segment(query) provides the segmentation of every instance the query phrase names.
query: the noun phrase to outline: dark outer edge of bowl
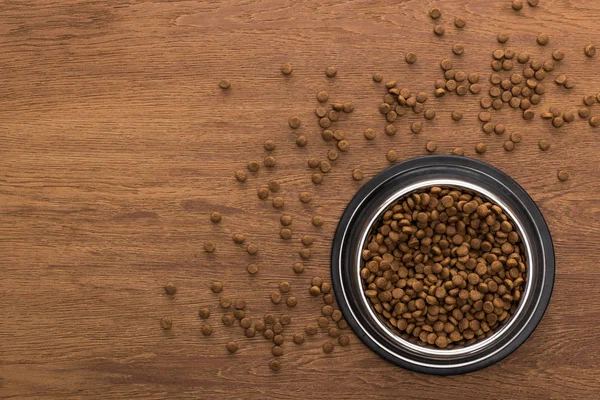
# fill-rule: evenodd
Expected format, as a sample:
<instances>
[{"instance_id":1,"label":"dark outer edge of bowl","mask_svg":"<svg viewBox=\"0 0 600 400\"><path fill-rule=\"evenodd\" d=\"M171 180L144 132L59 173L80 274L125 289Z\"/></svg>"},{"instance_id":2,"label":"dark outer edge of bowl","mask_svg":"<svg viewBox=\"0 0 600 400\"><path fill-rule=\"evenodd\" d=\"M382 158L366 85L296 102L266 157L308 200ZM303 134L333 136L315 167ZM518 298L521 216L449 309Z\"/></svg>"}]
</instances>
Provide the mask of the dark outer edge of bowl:
<instances>
[{"instance_id":1,"label":"dark outer edge of bowl","mask_svg":"<svg viewBox=\"0 0 600 400\"><path fill-rule=\"evenodd\" d=\"M386 169L374 177L361 188L348 204L339 220L334 237L331 253L331 270L333 287L338 301L338 305L350 327L363 343L381 357L390 362L409 370L425 374L440 375L457 375L477 371L500 361L512 353L526 341L541 321L551 299L555 276L555 257L552 239L546 222L541 212L529 194L515 181L502 171L488 164L481 161L461 156L445 155L430 155L411 159L395 165ZM353 213L362 200L390 179L405 171L435 165L439 166L445 164L473 169L487 174L500 182L513 192L523 204L533 220L541 242L546 261L545 268L545 273L547 277L541 290L540 302L528 323L511 343L499 352L488 358L463 367L445 368L426 367L410 363L392 356L382 349L363 332L353 318L349 310L349 306L345 301L341 303L341 284L338 271L341 267L338 262L341 249L342 235L348 224Z\"/></svg>"}]
</instances>

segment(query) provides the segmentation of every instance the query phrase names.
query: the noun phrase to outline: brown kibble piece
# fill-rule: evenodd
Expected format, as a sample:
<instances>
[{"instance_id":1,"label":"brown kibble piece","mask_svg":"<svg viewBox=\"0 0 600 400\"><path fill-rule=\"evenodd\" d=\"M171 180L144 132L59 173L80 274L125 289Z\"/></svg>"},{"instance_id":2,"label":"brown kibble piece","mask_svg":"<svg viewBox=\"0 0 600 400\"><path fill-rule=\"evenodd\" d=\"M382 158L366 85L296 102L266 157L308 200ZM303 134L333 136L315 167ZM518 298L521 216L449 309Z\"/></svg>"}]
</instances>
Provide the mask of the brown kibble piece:
<instances>
[{"instance_id":1,"label":"brown kibble piece","mask_svg":"<svg viewBox=\"0 0 600 400\"><path fill-rule=\"evenodd\" d=\"M259 266L256 264L252 263L247 266L247 272L252 275L253 275L257 274L259 270Z\"/></svg>"},{"instance_id":2,"label":"brown kibble piece","mask_svg":"<svg viewBox=\"0 0 600 400\"><path fill-rule=\"evenodd\" d=\"M313 216L312 220L311 220L313 225L316 227L319 227L323 225L324 220L322 216Z\"/></svg>"},{"instance_id":3,"label":"brown kibble piece","mask_svg":"<svg viewBox=\"0 0 600 400\"><path fill-rule=\"evenodd\" d=\"M280 292L283 293L288 293L291 289L291 285L289 282L285 281L284 281L280 283L279 288Z\"/></svg>"},{"instance_id":4,"label":"brown kibble piece","mask_svg":"<svg viewBox=\"0 0 600 400\"><path fill-rule=\"evenodd\" d=\"M201 332L203 336L208 336L212 335L213 331L213 329L211 325L209 324L203 324L201 327Z\"/></svg>"},{"instance_id":5,"label":"brown kibble piece","mask_svg":"<svg viewBox=\"0 0 600 400\"><path fill-rule=\"evenodd\" d=\"M453 149L452 154L458 156L464 156L464 150L462 148L458 147Z\"/></svg>"},{"instance_id":6,"label":"brown kibble piece","mask_svg":"<svg viewBox=\"0 0 600 400\"><path fill-rule=\"evenodd\" d=\"M439 19L441 16L441 12L439 8L431 8L429 14L432 19Z\"/></svg>"},{"instance_id":7,"label":"brown kibble piece","mask_svg":"<svg viewBox=\"0 0 600 400\"><path fill-rule=\"evenodd\" d=\"M513 0L511 5L513 10L518 11L520 11L523 7L523 0Z\"/></svg>"},{"instance_id":8,"label":"brown kibble piece","mask_svg":"<svg viewBox=\"0 0 600 400\"><path fill-rule=\"evenodd\" d=\"M328 354L334 351L334 346L332 342L328 340L328 341L325 342L322 347L324 353Z\"/></svg>"},{"instance_id":9,"label":"brown kibble piece","mask_svg":"<svg viewBox=\"0 0 600 400\"><path fill-rule=\"evenodd\" d=\"M487 150L487 145L484 143L478 143L475 148L475 149L478 154L482 154L486 152Z\"/></svg>"},{"instance_id":10,"label":"brown kibble piece","mask_svg":"<svg viewBox=\"0 0 600 400\"><path fill-rule=\"evenodd\" d=\"M438 36L440 36L444 35L445 31L445 29L443 25L436 25L434 28L434 33Z\"/></svg>"},{"instance_id":11,"label":"brown kibble piece","mask_svg":"<svg viewBox=\"0 0 600 400\"><path fill-rule=\"evenodd\" d=\"M284 205L284 201L283 197L278 197L280 196L273 198L272 203L273 207L277 209L279 209L283 207Z\"/></svg>"},{"instance_id":12,"label":"brown kibble piece","mask_svg":"<svg viewBox=\"0 0 600 400\"><path fill-rule=\"evenodd\" d=\"M455 55L462 55L464 52L464 45L460 44L454 44L452 50Z\"/></svg>"},{"instance_id":13,"label":"brown kibble piece","mask_svg":"<svg viewBox=\"0 0 600 400\"><path fill-rule=\"evenodd\" d=\"M455 17L454 23L457 28L464 28L465 25L466 27L466 19L460 16L456 16L458 17Z\"/></svg>"},{"instance_id":14,"label":"brown kibble piece","mask_svg":"<svg viewBox=\"0 0 600 400\"><path fill-rule=\"evenodd\" d=\"M305 191L300 193L299 198L300 201L305 204L310 202L312 200L312 196L309 192L305 192Z\"/></svg>"},{"instance_id":15,"label":"brown kibble piece","mask_svg":"<svg viewBox=\"0 0 600 400\"><path fill-rule=\"evenodd\" d=\"M426 145L426 150L431 153L435 152L437 148L437 143L434 141L429 141Z\"/></svg>"},{"instance_id":16,"label":"brown kibble piece","mask_svg":"<svg viewBox=\"0 0 600 400\"><path fill-rule=\"evenodd\" d=\"M503 147L506 151L511 152L514 150L515 146L514 142L513 142L509 140L504 143Z\"/></svg>"},{"instance_id":17,"label":"brown kibble piece","mask_svg":"<svg viewBox=\"0 0 600 400\"><path fill-rule=\"evenodd\" d=\"M235 233L237 234L232 235L232 239L234 243L238 244L242 244L245 240L245 235L240 233Z\"/></svg>"},{"instance_id":18,"label":"brown kibble piece","mask_svg":"<svg viewBox=\"0 0 600 400\"><path fill-rule=\"evenodd\" d=\"M162 317L160 321L161 328L164 330L170 330L172 327L172 319L169 317Z\"/></svg>"},{"instance_id":19,"label":"brown kibble piece","mask_svg":"<svg viewBox=\"0 0 600 400\"><path fill-rule=\"evenodd\" d=\"M286 63L281 66L281 70L282 74L286 75L290 75L292 72L293 68L291 63Z\"/></svg>"},{"instance_id":20,"label":"brown kibble piece","mask_svg":"<svg viewBox=\"0 0 600 400\"><path fill-rule=\"evenodd\" d=\"M409 64L414 64L417 60L417 55L413 52L407 52L405 56L405 61Z\"/></svg>"},{"instance_id":21,"label":"brown kibble piece","mask_svg":"<svg viewBox=\"0 0 600 400\"><path fill-rule=\"evenodd\" d=\"M543 139L539 141L539 148L543 151L545 151L549 149L550 147L550 143L548 140L544 139Z\"/></svg>"},{"instance_id":22,"label":"brown kibble piece","mask_svg":"<svg viewBox=\"0 0 600 400\"><path fill-rule=\"evenodd\" d=\"M274 167L276 163L276 161L275 157L271 156L266 156L264 159L264 165L267 167Z\"/></svg>"},{"instance_id":23,"label":"brown kibble piece","mask_svg":"<svg viewBox=\"0 0 600 400\"><path fill-rule=\"evenodd\" d=\"M569 179L569 173L568 171L563 169L564 170L559 170L557 175L559 180L564 182L565 181Z\"/></svg>"},{"instance_id":24,"label":"brown kibble piece","mask_svg":"<svg viewBox=\"0 0 600 400\"><path fill-rule=\"evenodd\" d=\"M592 57L595 55L596 51L596 49L594 45L592 44L588 44L584 49L584 54L588 57Z\"/></svg>"},{"instance_id":25,"label":"brown kibble piece","mask_svg":"<svg viewBox=\"0 0 600 400\"><path fill-rule=\"evenodd\" d=\"M221 79L219 83L219 87L223 89L227 89L230 88L231 83L229 79Z\"/></svg>"},{"instance_id":26,"label":"brown kibble piece","mask_svg":"<svg viewBox=\"0 0 600 400\"><path fill-rule=\"evenodd\" d=\"M171 296L175 294L177 290L176 286L172 283L167 283L164 288L165 291L167 295L171 295Z\"/></svg>"},{"instance_id":27,"label":"brown kibble piece","mask_svg":"<svg viewBox=\"0 0 600 400\"><path fill-rule=\"evenodd\" d=\"M361 180L363 177L363 172L359 169L354 169L352 175L353 179L357 181Z\"/></svg>"},{"instance_id":28,"label":"brown kibble piece","mask_svg":"<svg viewBox=\"0 0 600 400\"><path fill-rule=\"evenodd\" d=\"M502 32L498 34L497 38L498 42L502 44L506 43L509 39L509 34L506 32ZM504 51L502 51L502 57L499 57L498 59L503 57L504 55ZM494 56L495 57L496 57L495 53ZM498 51L497 49L496 51Z\"/></svg>"},{"instance_id":29,"label":"brown kibble piece","mask_svg":"<svg viewBox=\"0 0 600 400\"><path fill-rule=\"evenodd\" d=\"M337 74L337 68L332 66L328 66L330 67L327 67L326 72L325 70L326 76L331 78L336 76Z\"/></svg>"},{"instance_id":30,"label":"brown kibble piece","mask_svg":"<svg viewBox=\"0 0 600 400\"><path fill-rule=\"evenodd\" d=\"M548 34L544 33L540 33L537 38L537 42L538 44L543 46L549 43L549 38Z\"/></svg>"},{"instance_id":31,"label":"brown kibble piece","mask_svg":"<svg viewBox=\"0 0 600 400\"><path fill-rule=\"evenodd\" d=\"M233 354L238 351L238 346L236 342L231 341L226 344L226 348L229 353Z\"/></svg>"},{"instance_id":32,"label":"brown kibble piece","mask_svg":"<svg viewBox=\"0 0 600 400\"><path fill-rule=\"evenodd\" d=\"M245 182L247 179L247 173L243 170L237 170L235 174L236 180L239 182Z\"/></svg>"},{"instance_id":33,"label":"brown kibble piece","mask_svg":"<svg viewBox=\"0 0 600 400\"><path fill-rule=\"evenodd\" d=\"M397 160L398 156L396 151L394 150L389 150L386 154L386 159L390 162L394 162Z\"/></svg>"}]
</instances>

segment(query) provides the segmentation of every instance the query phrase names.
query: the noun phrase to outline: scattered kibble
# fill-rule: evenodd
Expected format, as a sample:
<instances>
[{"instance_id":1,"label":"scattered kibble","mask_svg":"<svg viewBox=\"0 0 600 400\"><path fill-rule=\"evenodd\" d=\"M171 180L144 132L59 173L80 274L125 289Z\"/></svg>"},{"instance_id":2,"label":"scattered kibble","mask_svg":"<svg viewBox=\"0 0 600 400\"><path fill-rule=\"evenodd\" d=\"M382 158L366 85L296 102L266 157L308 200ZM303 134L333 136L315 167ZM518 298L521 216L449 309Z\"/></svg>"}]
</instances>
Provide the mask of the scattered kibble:
<instances>
[{"instance_id":1,"label":"scattered kibble","mask_svg":"<svg viewBox=\"0 0 600 400\"><path fill-rule=\"evenodd\" d=\"M177 290L176 286L172 283L167 283L164 288L165 291L167 295L174 295L177 291Z\"/></svg>"},{"instance_id":2,"label":"scattered kibble","mask_svg":"<svg viewBox=\"0 0 600 400\"><path fill-rule=\"evenodd\" d=\"M337 68L332 66L328 66L330 67L327 67L326 72L325 70L326 76L331 78L336 76L337 74Z\"/></svg>"},{"instance_id":3,"label":"scattered kibble","mask_svg":"<svg viewBox=\"0 0 600 400\"><path fill-rule=\"evenodd\" d=\"M441 10L438 8L432 8L431 10L430 8L429 14L431 18L436 20L440 18L442 14L441 15Z\"/></svg>"},{"instance_id":4,"label":"scattered kibble","mask_svg":"<svg viewBox=\"0 0 600 400\"><path fill-rule=\"evenodd\" d=\"M430 153L432 153L436 151L437 149L437 143L434 141L429 141L426 145L426 150Z\"/></svg>"},{"instance_id":5,"label":"scattered kibble","mask_svg":"<svg viewBox=\"0 0 600 400\"><path fill-rule=\"evenodd\" d=\"M300 127L301 123L301 121L298 117L294 116L289 119L289 125L292 129L296 129Z\"/></svg>"},{"instance_id":6,"label":"scattered kibble","mask_svg":"<svg viewBox=\"0 0 600 400\"><path fill-rule=\"evenodd\" d=\"M413 64L417 61L417 57L416 53L412 52L407 52L405 56L405 61L409 64Z\"/></svg>"},{"instance_id":7,"label":"scattered kibble","mask_svg":"<svg viewBox=\"0 0 600 400\"><path fill-rule=\"evenodd\" d=\"M311 220L313 225L316 227L319 227L323 225L324 221L324 220L322 216L313 216L312 220Z\"/></svg>"},{"instance_id":8,"label":"scattered kibble","mask_svg":"<svg viewBox=\"0 0 600 400\"><path fill-rule=\"evenodd\" d=\"M212 253L215 251L216 247L215 241L209 240L204 243L204 248L207 253Z\"/></svg>"},{"instance_id":9,"label":"scattered kibble","mask_svg":"<svg viewBox=\"0 0 600 400\"><path fill-rule=\"evenodd\" d=\"M259 271L259 266L257 265L258 264L252 263L247 266L247 271L250 275L254 275L258 273Z\"/></svg>"},{"instance_id":10,"label":"scattered kibble","mask_svg":"<svg viewBox=\"0 0 600 400\"><path fill-rule=\"evenodd\" d=\"M334 346L332 342L328 340L324 343L323 344L322 348L324 353L328 354L334 351Z\"/></svg>"},{"instance_id":11,"label":"scattered kibble","mask_svg":"<svg viewBox=\"0 0 600 400\"><path fill-rule=\"evenodd\" d=\"M398 155L396 151L394 150L389 150L386 154L386 159L390 162L394 162L398 159Z\"/></svg>"},{"instance_id":12,"label":"scattered kibble","mask_svg":"<svg viewBox=\"0 0 600 400\"><path fill-rule=\"evenodd\" d=\"M219 281L214 281L211 286L211 290L215 293L219 293L221 292L223 288L223 284Z\"/></svg>"},{"instance_id":13,"label":"scattered kibble","mask_svg":"<svg viewBox=\"0 0 600 400\"><path fill-rule=\"evenodd\" d=\"M537 38L537 42L538 44L543 46L547 45L549 41L549 37L548 34L544 33L540 33Z\"/></svg>"},{"instance_id":14,"label":"scattered kibble","mask_svg":"<svg viewBox=\"0 0 600 400\"><path fill-rule=\"evenodd\" d=\"M513 10L518 11L520 11L523 7L523 0L513 0L511 5Z\"/></svg>"},{"instance_id":15,"label":"scattered kibble","mask_svg":"<svg viewBox=\"0 0 600 400\"><path fill-rule=\"evenodd\" d=\"M563 169L561 170L559 170L557 174L559 180L564 182L564 181L568 180L570 176L568 171Z\"/></svg>"},{"instance_id":16,"label":"scattered kibble","mask_svg":"<svg viewBox=\"0 0 600 400\"><path fill-rule=\"evenodd\" d=\"M223 89L227 89L230 88L231 83L229 79L222 79L219 83L219 87Z\"/></svg>"},{"instance_id":17,"label":"scattered kibble","mask_svg":"<svg viewBox=\"0 0 600 400\"><path fill-rule=\"evenodd\" d=\"M229 353L233 354L237 352L238 348L238 346L236 342L231 341L226 344L226 348Z\"/></svg>"},{"instance_id":18,"label":"scattered kibble","mask_svg":"<svg viewBox=\"0 0 600 400\"><path fill-rule=\"evenodd\" d=\"M478 154L482 154L486 152L487 150L487 145L484 143L478 143L475 148L475 149Z\"/></svg>"},{"instance_id":19,"label":"scattered kibble","mask_svg":"<svg viewBox=\"0 0 600 400\"><path fill-rule=\"evenodd\" d=\"M588 44L584 49L584 54L588 57L592 57L595 55L596 51L596 49L594 45L592 44Z\"/></svg>"}]
</instances>

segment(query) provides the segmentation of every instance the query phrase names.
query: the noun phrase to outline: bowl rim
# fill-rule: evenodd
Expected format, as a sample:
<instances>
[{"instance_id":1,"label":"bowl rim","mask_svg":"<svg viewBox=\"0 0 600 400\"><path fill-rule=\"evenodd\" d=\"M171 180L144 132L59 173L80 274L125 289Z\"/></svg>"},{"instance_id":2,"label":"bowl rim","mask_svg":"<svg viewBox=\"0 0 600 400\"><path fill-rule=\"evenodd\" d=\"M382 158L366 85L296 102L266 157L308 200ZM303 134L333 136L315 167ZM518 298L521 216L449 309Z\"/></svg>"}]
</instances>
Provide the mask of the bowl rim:
<instances>
[{"instance_id":1,"label":"bowl rim","mask_svg":"<svg viewBox=\"0 0 600 400\"><path fill-rule=\"evenodd\" d=\"M553 245L547 225L538 207L525 190L506 174L494 167L481 161L460 156L444 155L429 155L411 159L388 168L377 175L363 186L349 203L338 223L331 251L331 269L333 286L340 309L349 325L355 333L369 348L388 361L417 372L441 375L449 375L465 373L486 367L504 358L518 348L530 335L539 323L549 303L553 287L555 270ZM510 190L510 195L515 196L533 221L535 237L543 253L543 270L540 272L543 276L539 297L533 307L530 315L511 341L498 350L467 363L440 365L420 362L402 357L376 340L365 330L361 321L354 312L347 298L341 274L342 270L341 256L345 246L353 247L344 242L355 213L362 203L391 179L408 172L413 172L417 169L439 168L441 165L460 169L464 168L483 176L491 178ZM400 191L394 191L394 196L386 196L383 202L378 203L376 217L382 209L387 208L382 203L390 203L414 190L395 195ZM463 348L468 349L476 344L490 340L511 323L510 321L488 338ZM500 199L499 204L504 206L501 195L481 193L493 201ZM528 259L528 273L527 286L533 281ZM447 355L450 350L434 350L439 355ZM519 219L514 215L510 215L517 225ZM519 304L519 311L526 300L522 299ZM466 187L475 192L480 192L477 188ZM524 244L525 249L528 253L530 245ZM373 311L369 304L369 312L374 315ZM457 176L457 182L463 178ZM377 317L376 322L381 324ZM425 179L431 181L436 179Z\"/></svg>"}]
</instances>

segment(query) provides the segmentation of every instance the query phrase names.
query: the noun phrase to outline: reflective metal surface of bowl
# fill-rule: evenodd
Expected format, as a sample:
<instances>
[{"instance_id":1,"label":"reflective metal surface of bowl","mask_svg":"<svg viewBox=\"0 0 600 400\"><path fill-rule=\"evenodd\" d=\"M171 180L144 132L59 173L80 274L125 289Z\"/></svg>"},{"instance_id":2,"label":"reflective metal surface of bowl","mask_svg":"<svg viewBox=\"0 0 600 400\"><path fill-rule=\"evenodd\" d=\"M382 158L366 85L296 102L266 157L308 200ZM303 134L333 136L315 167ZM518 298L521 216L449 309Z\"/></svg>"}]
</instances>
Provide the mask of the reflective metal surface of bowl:
<instances>
[{"instance_id":1,"label":"reflective metal surface of bowl","mask_svg":"<svg viewBox=\"0 0 600 400\"><path fill-rule=\"evenodd\" d=\"M332 279L337 301L347 322L360 339L375 352L389 361L414 371L442 375L459 374L483 368L505 357L523 343L539 323L550 300L554 278L554 254L550 234L541 213L533 201L521 187L504 173L480 161L458 156L425 156L401 163L387 169L363 186L349 204L341 218L335 235L332 250ZM399 335L390 329L376 313L364 294L360 276L361 252L374 223L393 202L414 191L433 186L462 188L478 194L499 205L513 221L522 239L527 266L526 287L516 311L507 322L488 337L465 346L442 349L420 345Z\"/></svg>"}]
</instances>

